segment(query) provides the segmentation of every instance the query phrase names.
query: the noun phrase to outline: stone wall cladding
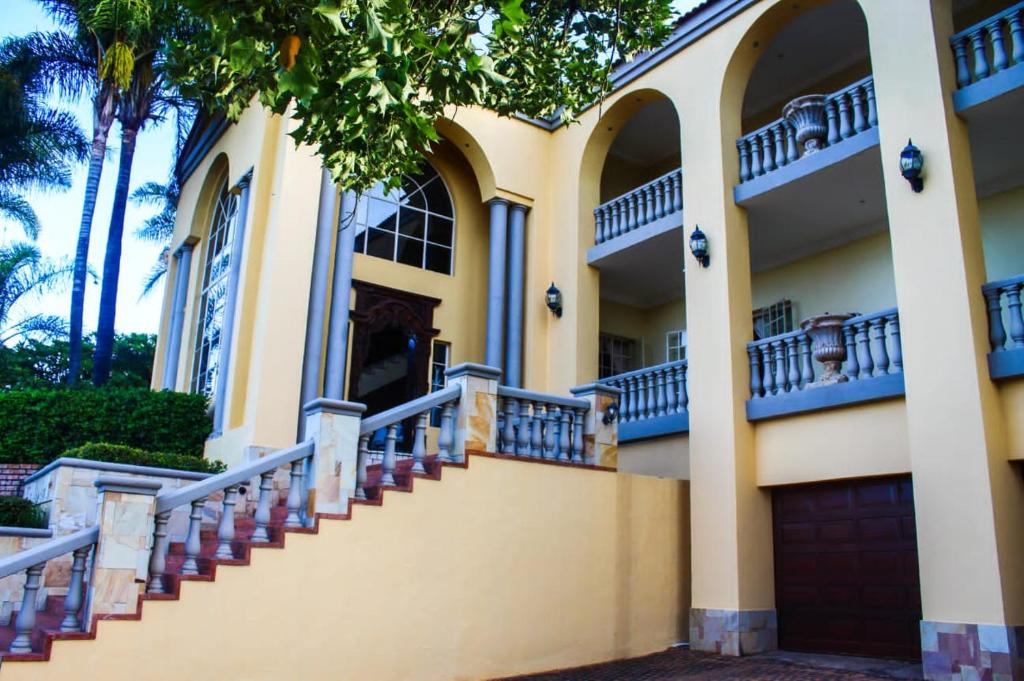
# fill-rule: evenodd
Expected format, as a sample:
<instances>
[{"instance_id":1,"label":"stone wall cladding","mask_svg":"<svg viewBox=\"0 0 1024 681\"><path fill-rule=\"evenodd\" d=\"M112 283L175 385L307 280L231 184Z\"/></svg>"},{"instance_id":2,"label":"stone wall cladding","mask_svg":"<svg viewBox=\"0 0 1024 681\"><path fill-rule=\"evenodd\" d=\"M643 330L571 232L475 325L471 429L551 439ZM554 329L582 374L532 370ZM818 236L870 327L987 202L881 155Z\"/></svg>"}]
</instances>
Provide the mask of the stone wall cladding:
<instances>
[{"instance_id":1,"label":"stone wall cladding","mask_svg":"<svg viewBox=\"0 0 1024 681\"><path fill-rule=\"evenodd\" d=\"M734 656L750 655L775 650L777 646L777 618L775 610L760 610L744 611L692 608L690 612L690 647L696 650Z\"/></svg>"},{"instance_id":2,"label":"stone wall cladding","mask_svg":"<svg viewBox=\"0 0 1024 681\"><path fill-rule=\"evenodd\" d=\"M20 495L21 485L22 481L41 467L41 464L28 464L0 463L0 496L16 496Z\"/></svg>"},{"instance_id":3,"label":"stone wall cladding","mask_svg":"<svg viewBox=\"0 0 1024 681\"><path fill-rule=\"evenodd\" d=\"M925 678L931 681L1016 681L1024 679L1024 626L1014 626L953 623L921 621L923 667Z\"/></svg>"}]
</instances>

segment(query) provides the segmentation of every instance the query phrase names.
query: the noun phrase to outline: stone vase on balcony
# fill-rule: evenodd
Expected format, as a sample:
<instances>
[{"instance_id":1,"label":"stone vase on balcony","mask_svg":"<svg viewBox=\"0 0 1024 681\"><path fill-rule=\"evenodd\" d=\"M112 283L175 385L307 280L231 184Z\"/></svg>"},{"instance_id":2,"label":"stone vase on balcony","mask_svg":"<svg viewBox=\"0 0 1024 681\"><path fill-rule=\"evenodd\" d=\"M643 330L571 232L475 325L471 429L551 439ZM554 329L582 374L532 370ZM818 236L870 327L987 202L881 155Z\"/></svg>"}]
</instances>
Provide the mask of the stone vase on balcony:
<instances>
[{"instance_id":1,"label":"stone vase on balcony","mask_svg":"<svg viewBox=\"0 0 1024 681\"><path fill-rule=\"evenodd\" d=\"M849 381L848 377L842 373L842 365L847 357L843 328L845 322L856 315L852 313L833 314L827 313L810 317L801 322L801 327L811 337L813 355L825 368L819 379L805 386L809 388L821 387Z\"/></svg>"},{"instance_id":2,"label":"stone vase on balcony","mask_svg":"<svg viewBox=\"0 0 1024 681\"><path fill-rule=\"evenodd\" d=\"M828 132L825 112L826 100L826 95L806 95L790 101L783 109L783 116L795 129L795 140L802 145L804 155L814 153L824 148Z\"/></svg>"}]
</instances>

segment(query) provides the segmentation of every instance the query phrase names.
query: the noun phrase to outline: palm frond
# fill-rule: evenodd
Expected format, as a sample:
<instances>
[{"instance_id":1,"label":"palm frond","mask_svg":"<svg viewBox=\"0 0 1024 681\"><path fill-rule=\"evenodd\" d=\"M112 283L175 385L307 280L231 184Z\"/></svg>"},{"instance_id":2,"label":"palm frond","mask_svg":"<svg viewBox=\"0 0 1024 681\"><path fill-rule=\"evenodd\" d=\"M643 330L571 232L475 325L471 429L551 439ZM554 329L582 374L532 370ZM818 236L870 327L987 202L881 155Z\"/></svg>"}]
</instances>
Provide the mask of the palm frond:
<instances>
[{"instance_id":1,"label":"palm frond","mask_svg":"<svg viewBox=\"0 0 1024 681\"><path fill-rule=\"evenodd\" d=\"M170 247L165 247L162 251L158 259L149 272L143 282L143 286L142 291L139 297L140 301L151 293L157 285L164 277L168 270L168 263L170 252Z\"/></svg>"},{"instance_id":2,"label":"palm frond","mask_svg":"<svg viewBox=\"0 0 1024 681\"><path fill-rule=\"evenodd\" d=\"M10 220L19 224L29 238L33 240L37 239L40 229L40 223L37 215L28 202L23 197L0 189L0 214Z\"/></svg>"}]
</instances>

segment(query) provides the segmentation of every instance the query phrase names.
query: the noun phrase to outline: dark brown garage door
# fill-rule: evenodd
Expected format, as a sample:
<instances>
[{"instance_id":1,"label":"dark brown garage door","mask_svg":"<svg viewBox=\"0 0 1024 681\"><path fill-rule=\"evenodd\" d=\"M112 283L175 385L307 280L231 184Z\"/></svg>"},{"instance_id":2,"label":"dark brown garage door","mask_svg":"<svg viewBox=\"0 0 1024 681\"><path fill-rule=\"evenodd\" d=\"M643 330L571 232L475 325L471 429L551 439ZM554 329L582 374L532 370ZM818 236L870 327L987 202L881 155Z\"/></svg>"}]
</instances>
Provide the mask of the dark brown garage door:
<instances>
[{"instance_id":1,"label":"dark brown garage door","mask_svg":"<svg viewBox=\"0 0 1024 681\"><path fill-rule=\"evenodd\" d=\"M910 477L867 479L779 488L773 491L776 596L779 622L779 644L782 649L916 659L920 657L920 595L912 486Z\"/></svg>"}]
</instances>

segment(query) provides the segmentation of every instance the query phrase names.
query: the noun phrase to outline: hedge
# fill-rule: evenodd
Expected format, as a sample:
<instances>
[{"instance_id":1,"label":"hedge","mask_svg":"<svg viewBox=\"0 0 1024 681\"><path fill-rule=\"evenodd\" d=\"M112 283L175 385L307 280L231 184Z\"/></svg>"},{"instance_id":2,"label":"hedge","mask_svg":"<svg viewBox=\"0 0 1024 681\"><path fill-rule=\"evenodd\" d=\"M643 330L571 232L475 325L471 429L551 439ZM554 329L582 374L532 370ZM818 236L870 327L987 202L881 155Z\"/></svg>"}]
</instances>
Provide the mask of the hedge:
<instances>
[{"instance_id":1,"label":"hedge","mask_svg":"<svg viewBox=\"0 0 1024 681\"><path fill-rule=\"evenodd\" d=\"M158 392L144 389L104 388L83 388L79 389L15 390L0 392L0 463L47 463L70 449L90 443L105 442L156 452L165 452L201 458L204 444L213 427L207 414L206 398L200 395L167 391Z\"/></svg>"},{"instance_id":2,"label":"hedge","mask_svg":"<svg viewBox=\"0 0 1024 681\"><path fill-rule=\"evenodd\" d=\"M62 452L61 456L88 460L156 467L210 473L217 473L225 471L225 465L219 460L211 461L193 456L174 453L149 451L122 445L106 443L91 443Z\"/></svg>"},{"instance_id":3,"label":"hedge","mask_svg":"<svg viewBox=\"0 0 1024 681\"><path fill-rule=\"evenodd\" d=\"M32 502L27 499L16 496L0 496L0 526L28 528L47 528L46 514Z\"/></svg>"}]
</instances>

